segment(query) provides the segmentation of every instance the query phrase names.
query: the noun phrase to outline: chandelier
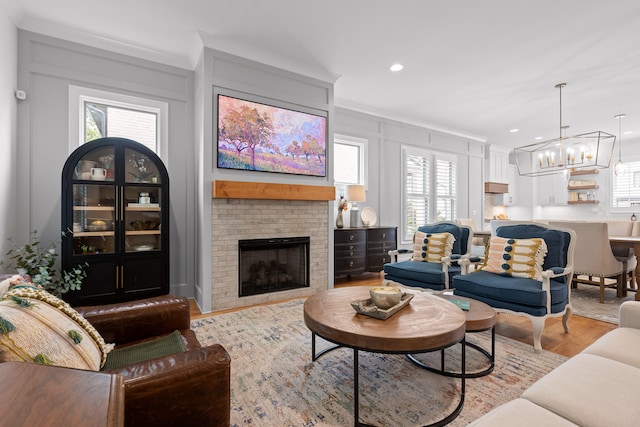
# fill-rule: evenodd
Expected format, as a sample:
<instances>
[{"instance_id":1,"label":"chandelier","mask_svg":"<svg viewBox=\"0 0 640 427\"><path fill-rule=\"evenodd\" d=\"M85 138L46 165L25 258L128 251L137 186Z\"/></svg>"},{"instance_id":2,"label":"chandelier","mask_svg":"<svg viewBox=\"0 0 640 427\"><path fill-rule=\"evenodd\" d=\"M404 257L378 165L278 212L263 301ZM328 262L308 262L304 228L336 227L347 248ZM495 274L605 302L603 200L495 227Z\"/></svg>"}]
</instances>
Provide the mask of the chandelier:
<instances>
[{"instance_id":1,"label":"chandelier","mask_svg":"<svg viewBox=\"0 0 640 427\"><path fill-rule=\"evenodd\" d=\"M560 83L554 86L559 89L560 97L560 132L558 138L532 144L514 149L515 159L520 175L529 176L538 176L563 173L567 176L570 171L584 169L600 169L609 167L616 139L615 135L599 131L570 136L563 135L563 130L569 127L562 124L562 89L567 83Z\"/></svg>"}]
</instances>

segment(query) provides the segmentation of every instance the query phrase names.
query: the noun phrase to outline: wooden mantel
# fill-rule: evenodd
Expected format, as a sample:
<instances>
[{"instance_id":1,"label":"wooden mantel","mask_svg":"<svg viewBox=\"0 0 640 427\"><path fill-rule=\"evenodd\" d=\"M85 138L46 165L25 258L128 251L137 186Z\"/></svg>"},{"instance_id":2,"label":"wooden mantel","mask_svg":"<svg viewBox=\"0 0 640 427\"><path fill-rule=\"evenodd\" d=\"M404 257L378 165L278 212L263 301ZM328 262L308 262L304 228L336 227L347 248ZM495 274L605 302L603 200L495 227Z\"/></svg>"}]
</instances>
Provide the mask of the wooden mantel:
<instances>
[{"instance_id":1,"label":"wooden mantel","mask_svg":"<svg viewBox=\"0 0 640 427\"><path fill-rule=\"evenodd\" d=\"M221 180L215 180L212 186L212 198L217 199L252 199L275 200L294 200L317 201L328 201L335 200L335 187L331 186L300 185L298 184L280 184L257 182L227 181Z\"/></svg>"}]
</instances>

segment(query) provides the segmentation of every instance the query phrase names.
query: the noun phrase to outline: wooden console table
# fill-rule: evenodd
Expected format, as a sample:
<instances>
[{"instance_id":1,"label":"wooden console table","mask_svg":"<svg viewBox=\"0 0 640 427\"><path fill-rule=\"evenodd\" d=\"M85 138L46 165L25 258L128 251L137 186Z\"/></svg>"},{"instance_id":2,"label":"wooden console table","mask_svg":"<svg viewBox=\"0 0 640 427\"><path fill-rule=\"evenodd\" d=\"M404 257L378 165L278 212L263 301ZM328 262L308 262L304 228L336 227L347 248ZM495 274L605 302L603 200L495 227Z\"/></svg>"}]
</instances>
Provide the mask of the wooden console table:
<instances>
[{"instance_id":1,"label":"wooden console table","mask_svg":"<svg viewBox=\"0 0 640 427\"><path fill-rule=\"evenodd\" d=\"M124 395L123 380L120 375L33 364L21 362L0 362L0 380L2 384L0 388L0 417L3 425L16 427L25 426L63 426L108 427L124 425Z\"/></svg>"}]
</instances>

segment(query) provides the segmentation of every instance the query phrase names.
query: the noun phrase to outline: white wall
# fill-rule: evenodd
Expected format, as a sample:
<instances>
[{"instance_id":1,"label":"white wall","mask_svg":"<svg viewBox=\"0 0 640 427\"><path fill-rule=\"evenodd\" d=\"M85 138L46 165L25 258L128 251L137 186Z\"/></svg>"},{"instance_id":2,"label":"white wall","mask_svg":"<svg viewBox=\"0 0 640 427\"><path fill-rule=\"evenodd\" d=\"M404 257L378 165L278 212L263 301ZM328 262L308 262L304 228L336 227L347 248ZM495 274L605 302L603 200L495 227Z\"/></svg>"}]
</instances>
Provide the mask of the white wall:
<instances>
[{"instance_id":1,"label":"white wall","mask_svg":"<svg viewBox=\"0 0 640 427\"><path fill-rule=\"evenodd\" d=\"M484 157L484 147L482 143L416 126L341 108L335 108L335 121L334 130L336 134L366 139L368 140L368 163L367 201L358 204L363 207L370 206L376 211L379 225L398 226L400 234L402 189L402 161L401 146L410 145L447 153L452 153L458 155L458 194L457 217L473 217L478 224L482 224L483 182L482 178Z\"/></svg>"},{"instance_id":2,"label":"white wall","mask_svg":"<svg viewBox=\"0 0 640 427\"><path fill-rule=\"evenodd\" d=\"M29 231L37 229L45 242L57 238L61 229L61 174L64 163L69 154L68 86L74 85L152 99L169 104L169 150L161 155L168 168L170 179L170 237L171 267L170 278L171 292L178 295L192 296L196 266L195 247L195 161L193 129L193 72L93 48L21 30L18 33L18 86L27 92L28 99L20 103L18 109L18 170L18 213L17 227L12 234L16 239L27 240Z\"/></svg>"},{"instance_id":3,"label":"white wall","mask_svg":"<svg viewBox=\"0 0 640 427\"><path fill-rule=\"evenodd\" d=\"M16 185L18 165L16 154L17 148L17 101L14 95L17 85L17 29L4 9L0 5L0 50L2 54L0 62L0 207L0 261L7 250L7 238L12 236L16 227L16 219L18 210L16 208Z\"/></svg>"}]
</instances>

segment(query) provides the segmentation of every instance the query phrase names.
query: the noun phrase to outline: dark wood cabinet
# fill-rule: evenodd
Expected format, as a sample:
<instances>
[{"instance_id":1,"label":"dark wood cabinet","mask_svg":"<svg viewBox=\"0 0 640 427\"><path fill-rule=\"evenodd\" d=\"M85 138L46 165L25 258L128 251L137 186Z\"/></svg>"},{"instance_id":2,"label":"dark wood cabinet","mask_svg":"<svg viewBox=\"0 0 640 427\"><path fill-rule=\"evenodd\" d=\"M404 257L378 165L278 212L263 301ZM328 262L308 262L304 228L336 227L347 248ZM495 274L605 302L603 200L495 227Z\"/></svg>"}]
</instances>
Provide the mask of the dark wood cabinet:
<instances>
[{"instance_id":1,"label":"dark wood cabinet","mask_svg":"<svg viewBox=\"0 0 640 427\"><path fill-rule=\"evenodd\" d=\"M367 230L367 243L366 266L366 271L371 272L379 272L383 270L383 265L391 261L388 251L397 249L397 227L381 227L379 228L371 228Z\"/></svg>"},{"instance_id":2,"label":"dark wood cabinet","mask_svg":"<svg viewBox=\"0 0 640 427\"><path fill-rule=\"evenodd\" d=\"M397 249L397 227L381 227L352 228L334 229L334 276L351 275L361 274L365 272L379 272L383 270L383 264L391 261L387 251Z\"/></svg>"},{"instance_id":3,"label":"dark wood cabinet","mask_svg":"<svg viewBox=\"0 0 640 427\"><path fill-rule=\"evenodd\" d=\"M64 298L73 305L103 304L137 299L169 293L169 179L166 169L159 157L145 146L134 141L122 138L103 138L83 145L74 151L66 161L62 175L62 230L72 230L72 237L63 239L62 250L62 266L64 270L86 263L87 278L83 282L81 290L69 292Z\"/></svg>"}]
</instances>

